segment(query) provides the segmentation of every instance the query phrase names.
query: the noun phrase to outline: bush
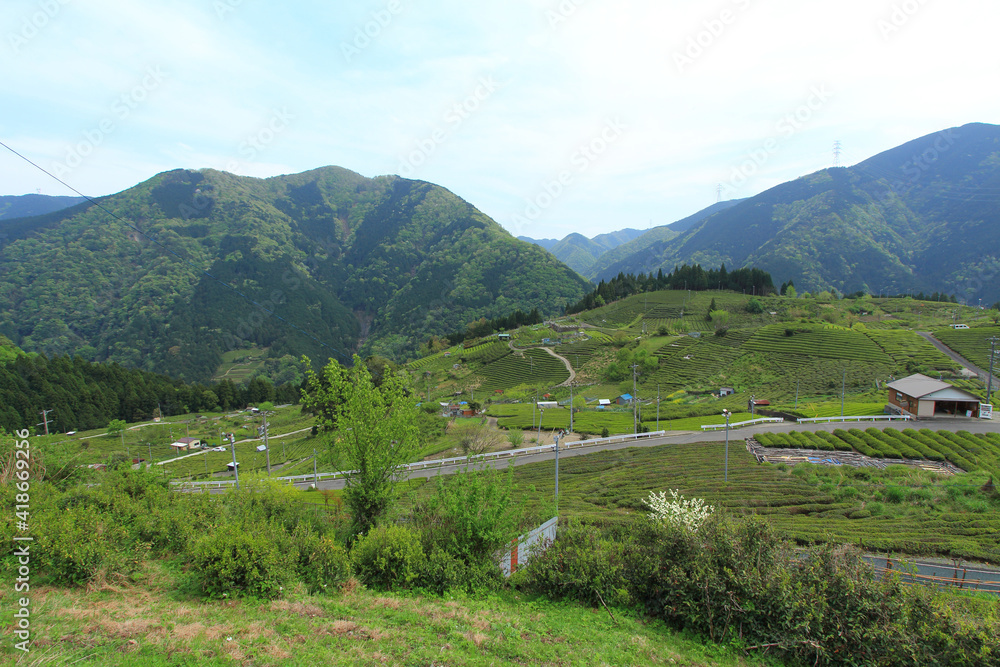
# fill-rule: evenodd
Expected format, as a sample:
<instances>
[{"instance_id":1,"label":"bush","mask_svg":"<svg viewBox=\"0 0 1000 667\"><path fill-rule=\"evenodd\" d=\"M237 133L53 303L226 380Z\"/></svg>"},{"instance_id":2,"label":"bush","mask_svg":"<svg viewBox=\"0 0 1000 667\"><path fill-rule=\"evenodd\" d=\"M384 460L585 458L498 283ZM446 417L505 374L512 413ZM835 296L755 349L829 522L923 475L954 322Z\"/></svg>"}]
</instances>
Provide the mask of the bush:
<instances>
[{"instance_id":1,"label":"bush","mask_svg":"<svg viewBox=\"0 0 1000 667\"><path fill-rule=\"evenodd\" d=\"M102 579L112 579L124 577L136 571L145 559L150 546L135 539L121 522L105 514L93 505L80 505L46 516L44 521L36 522L37 556L41 569L50 577L50 582L57 585L79 585Z\"/></svg>"},{"instance_id":2,"label":"bush","mask_svg":"<svg viewBox=\"0 0 1000 667\"><path fill-rule=\"evenodd\" d=\"M596 606L603 600L608 605L625 606L633 603L626 576L625 543L604 539L596 527L572 523L560 530L558 538L544 553L533 557L528 567L520 570L512 576L512 582L517 588L557 599L575 599Z\"/></svg>"},{"instance_id":3,"label":"bush","mask_svg":"<svg viewBox=\"0 0 1000 667\"><path fill-rule=\"evenodd\" d=\"M424 550L421 544L419 534L409 527L392 524L379 524L365 535L356 540L351 551L351 562L355 572L364 583L382 589L409 588L419 576L424 559Z\"/></svg>"},{"instance_id":4,"label":"bush","mask_svg":"<svg viewBox=\"0 0 1000 667\"><path fill-rule=\"evenodd\" d=\"M517 537L523 513L521 506L514 501L513 466L501 471L490 467L476 468L469 466L453 476L435 478L436 493L421 504L413 514L427 552L432 551L432 547L437 547L469 565L491 560L494 553Z\"/></svg>"},{"instance_id":5,"label":"bush","mask_svg":"<svg viewBox=\"0 0 1000 667\"><path fill-rule=\"evenodd\" d=\"M351 574L350 559L344 548L330 537L317 535L301 524L295 530L291 537L297 556L296 572L300 580L305 583L310 593L325 592L347 581Z\"/></svg>"},{"instance_id":6,"label":"bush","mask_svg":"<svg viewBox=\"0 0 1000 667\"><path fill-rule=\"evenodd\" d=\"M196 541L190 549L191 563L200 578L202 591L214 597L239 596L244 595L263 598L279 597L283 587L294 580L295 561L298 555L292 547L290 538L281 527L271 523L257 522L244 524L227 523L216 527L207 535Z\"/></svg>"},{"instance_id":7,"label":"bush","mask_svg":"<svg viewBox=\"0 0 1000 667\"><path fill-rule=\"evenodd\" d=\"M606 438L610 437L610 433L608 428L604 427L601 432L601 436L602 438Z\"/></svg>"}]
</instances>

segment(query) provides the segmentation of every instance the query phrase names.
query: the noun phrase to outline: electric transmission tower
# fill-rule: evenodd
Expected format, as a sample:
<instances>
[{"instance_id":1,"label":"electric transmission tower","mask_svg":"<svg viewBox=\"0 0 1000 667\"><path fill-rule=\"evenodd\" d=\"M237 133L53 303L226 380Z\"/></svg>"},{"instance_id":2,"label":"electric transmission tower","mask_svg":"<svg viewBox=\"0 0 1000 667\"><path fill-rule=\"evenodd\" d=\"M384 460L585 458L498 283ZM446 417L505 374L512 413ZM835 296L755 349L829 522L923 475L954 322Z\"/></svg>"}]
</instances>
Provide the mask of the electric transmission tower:
<instances>
[{"instance_id":1,"label":"electric transmission tower","mask_svg":"<svg viewBox=\"0 0 1000 667\"><path fill-rule=\"evenodd\" d=\"M840 167L840 160L842 152L842 144L840 140L835 140L833 148L833 167Z\"/></svg>"}]
</instances>

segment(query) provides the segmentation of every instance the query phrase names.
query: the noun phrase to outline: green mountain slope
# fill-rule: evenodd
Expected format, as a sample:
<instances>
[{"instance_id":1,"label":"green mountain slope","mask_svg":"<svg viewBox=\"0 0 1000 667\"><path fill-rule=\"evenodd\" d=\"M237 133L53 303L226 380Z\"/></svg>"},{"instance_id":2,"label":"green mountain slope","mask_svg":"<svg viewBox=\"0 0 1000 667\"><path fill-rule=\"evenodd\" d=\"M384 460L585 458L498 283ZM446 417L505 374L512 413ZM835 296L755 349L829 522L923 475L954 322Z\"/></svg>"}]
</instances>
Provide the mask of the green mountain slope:
<instances>
[{"instance_id":1,"label":"green mountain slope","mask_svg":"<svg viewBox=\"0 0 1000 667\"><path fill-rule=\"evenodd\" d=\"M0 251L0 331L27 351L74 353L198 381L209 378L226 350L267 346L271 357L307 355L321 361L330 356L349 361L352 351L401 356L430 335L455 331L474 318L504 316L515 310L554 312L583 295L587 283L542 249L517 240L468 203L436 185L394 177L366 178L342 168L331 167L263 180L209 170L165 172L124 192L102 199L102 205L140 230L141 234L93 204L9 224L7 242Z\"/></svg>"},{"instance_id":2,"label":"green mountain slope","mask_svg":"<svg viewBox=\"0 0 1000 667\"><path fill-rule=\"evenodd\" d=\"M778 280L793 279L799 291L836 288L842 291L947 292L974 303L979 299L991 303L1000 297L1000 285L994 279L1000 271L1000 217L996 204L1000 196L1000 126L973 124L922 137L849 168L827 169L778 186L700 221L676 238L647 245L609 265L611 252L596 265L592 277L599 280L624 272L649 272L687 262L734 267L753 265L772 274ZM617 252L630 250L624 245Z\"/></svg>"}]
</instances>

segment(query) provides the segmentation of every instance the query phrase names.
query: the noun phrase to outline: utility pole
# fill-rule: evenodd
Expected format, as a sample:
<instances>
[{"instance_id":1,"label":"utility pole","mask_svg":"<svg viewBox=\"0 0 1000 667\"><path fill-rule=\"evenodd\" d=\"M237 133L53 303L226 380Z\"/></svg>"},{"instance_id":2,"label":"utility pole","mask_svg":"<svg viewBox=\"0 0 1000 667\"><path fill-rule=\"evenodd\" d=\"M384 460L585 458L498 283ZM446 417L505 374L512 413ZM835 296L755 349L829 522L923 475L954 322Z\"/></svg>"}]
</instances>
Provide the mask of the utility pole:
<instances>
[{"instance_id":1,"label":"utility pole","mask_svg":"<svg viewBox=\"0 0 1000 667\"><path fill-rule=\"evenodd\" d=\"M846 387L846 371L845 369L843 376L842 386L841 417L843 422L844 416L844 399Z\"/></svg>"},{"instance_id":2,"label":"utility pole","mask_svg":"<svg viewBox=\"0 0 1000 667\"><path fill-rule=\"evenodd\" d=\"M559 436L556 432L555 439L555 499L556 511L558 515L559 484Z\"/></svg>"},{"instance_id":3,"label":"utility pole","mask_svg":"<svg viewBox=\"0 0 1000 667\"><path fill-rule=\"evenodd\" d=\"M236 490L239 490L238 465L236 457L235 446L235 442L232 445L233 465L233 469L235 477Z\"/></svg>"},{"instance_id":4,"label":"utility pole","mask_svg":"<svg viewBox=\"0 0 1000 667\"><path fill-rule=\"evenodd\" d=\"M637 376L638 364L634 363L632 367L633 371L633 392L632 396L633 408L634 434L638 434L638 415L637 410L638 406L637 389Z\"/></svg>"},{"instance_id":5,"label":"utility pole","mask_svg":"<svg viewBox=\"0 0 1000 667\"><path fill-rule=\"evenodd\" d=\"M728 460L729 438L729 427L730 411L727 409L723 409L723 415L725 416L726 422L725 461L725 467L724 478L725 482L728 482Z\"/></svg>"},{"instance_id":6,"label":"utility pole","mask_svg":"<svg viewBox=\"0 0 1000 667\"><path fill-rule=\"evenodd\" d=\"M992 377L993 379L993 364L995 352L995 344L998 338L994 336L989 339L991 345L990 360L988 376L988 382L986 402L991 405Z\"/></svg>"},{"instance_id":7,"label":"utility pole","mask_svg":"<svg viewBox=\"0 0 1000 667\"><path fill-rule=\"evenodd\" d=\"M570 383L571 397L570 406L570 417L569 432L572 433L573 431L573 416L574 412L573 397L573 389L574 383Z\"/></svg>"},{"instance_id":8,"label":"utility pole","mask_svg":"<svg viewBox=\"0 0 1000 667\"><path fill-rule=\"evenodd\" d=\"M49 435L48 423L47 414L55 409L49 409L47 410L42 410L40 413L43 418L43 422L36 424L39 425L44 425L45 433L46 436Z\"/></svg>"},{"instance_id":9,"label":"utility pole","mask_svg":"<svg viewBox=\"0 0 1000 667\"><path fill-rule=\"evenodd\" d=\"M265 449L267 466L268 475L271 476L271 467L269 454L267 421L266 418L267 415L266 411L262 411L263 421L263 437Z\"/></svg>"}]
</instances>

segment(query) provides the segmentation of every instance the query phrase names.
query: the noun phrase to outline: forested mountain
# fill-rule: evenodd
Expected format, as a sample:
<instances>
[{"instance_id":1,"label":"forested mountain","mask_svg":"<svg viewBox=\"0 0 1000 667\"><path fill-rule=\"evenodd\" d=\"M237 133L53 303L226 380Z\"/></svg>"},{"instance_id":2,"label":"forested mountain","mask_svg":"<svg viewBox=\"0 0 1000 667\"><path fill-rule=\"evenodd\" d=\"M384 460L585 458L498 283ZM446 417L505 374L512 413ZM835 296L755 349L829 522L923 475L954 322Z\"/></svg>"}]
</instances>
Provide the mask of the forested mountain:
<instances>
[{"instance_id":1,"label":"forested mountain","mask_svg":"<svg viewBox=\"0 0 1000 667\"><path fill-rule=\"evenodd\" d=\"M601 234L589 239L581 234L575 233L570 234L560 240L546 239L533 239L523 236L517 238L538 245L548 250L558 259L572 268L583 276L588 275L596 261L607 252L642 235L642 231L628 228L622 230Z\"/></svg>"},{"instance_id":2,"label":"forested mountain","mask_svg":"<svg viewBox=\"0 0 1000 667\"><path fill-rule=\"evenodd\" d=\"M675 238L661 240L598 270L592 277L603 280L624 273L648 273L686 263L735 268L753 266L771 273L777 281L793 280L799 291L835 288L843 292L868 291L953 293L970 303L995 302L1000 296L1000 207L1000 126L972 124L922 137L849 168L827 169L783 184L708 217Z\"/></svg>"},{"instance_id":3,"label":"forested mountain","mask_svg":"<svg viewBox=\"0 0 1000 667\"><path fill-rule=\"evenodd\" d=\"M26 350L55 354L77 353L87 359L108 360L193 381L209 379L227 350L262 347L273 357L307 355L320 362L331 356L348 362L352 352L399 357L433 334L448 334L481 317L494 318L520 311L560 312L590 289L585 281L541 248L514 239L490 218L440 186L391 176L370 179L341 168L328 167L294 175L259 180L211 170L167 172L100 202L118 218L91 204L6 224L7 240L0 250L0 332Z\"/></svg>"},{"instance_id":4,"label":"forested mountain","mask_svg":"<svg viewBox=\"0 0 1000 667\"><path fill-rule=\"evenodd\" d=\"M61 210L85 201L84 197L66 196L52 196L36 194L27 194L18 196L8 195L0 195L0 220L7 220L15 218L35 216ZM0 224L0 233L2 233L2 224Z\"/></svg>"}]
</instances>

